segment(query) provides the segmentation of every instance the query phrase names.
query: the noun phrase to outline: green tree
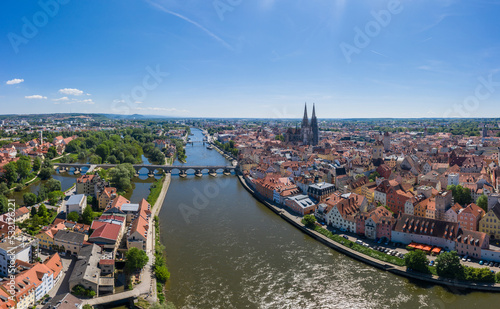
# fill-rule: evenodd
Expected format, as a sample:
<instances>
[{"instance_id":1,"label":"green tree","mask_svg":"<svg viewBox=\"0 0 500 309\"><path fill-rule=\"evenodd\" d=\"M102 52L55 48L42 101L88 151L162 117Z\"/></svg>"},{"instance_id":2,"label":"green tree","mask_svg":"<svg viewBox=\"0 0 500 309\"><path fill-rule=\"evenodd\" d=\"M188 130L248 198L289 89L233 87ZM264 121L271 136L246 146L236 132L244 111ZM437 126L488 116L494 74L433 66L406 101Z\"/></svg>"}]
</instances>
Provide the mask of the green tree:
<instances>
[{"instance_id":1,"label":"green tree","mask_svg":"<svg viewBox=\"0 0 500 309\"><path fill-rule=\"evenodd\" d=\"M488 197L485 195L481 195L476 201L477 206L481 207L485 212L485 214L488 210Z\"/></svg>"},{"instance_id":2,"label":"green tree","mask_svg":"<svg viewBox=\"0 0 500 309\"><path fill-rule=\"evenodd\" d=\"M447 190L451 190L455 202L460 204L461 205L466 205L472 202L472 198L470 189L469 188L465 188L460 185L451 185L447 187Z\"/></svg>"},{"instance_id":3,"label":"green tree","mask_svg":"<svg viewBox=\"0 0 500 309\"><path fill-rule=\"evenodd\" d=\"M96 154L101 157L102 162L105 162L107 158L110 154L110 150L108 146L105 144L102 144L98 145L95 151Z\"/></svg>"},{"instance_id":4,"label":"green tree","mask_svg":"<svg viewBox=\"0 0 500 309\"><path fill-rule=\"evenodd\" d=\"M313 215L305 215L302 221L306 226L310 228L314 228L316 220L315 216Z\"/></svg>"},{"instance_id":5,"label":"green tree","mask_svg":"<svg viewBox=\"0 0 500 309\"><path fill-rule=\"evenodd\" d=\"M450 252L446 252L442 253L437 257L436 262L436 270L438 275L440 276L455 279L453 278L463 279L464 275L464 270L462 265L460 262L460 258L455 251Z\"/></svg>"},{"instance_id":6,"label":"green tree","mask_svg":"<svg viewBox=\"0 0 500 309\"><path fill-rule=\"evenodd\" d=\"M281 134L275 136L275 140L279 140L283 142L284 140L285 142L285 139L283 135Z\"/></svg>"},{"instance_id":7,"label":"green tree","mask_svg":"<svg viewBox=\"0 0 500 309\"><path fill-rule=\"evenodd\" d=\"M39 177L43 180L44 180L48 179L52 177L53 169L49 167L46 167L42 168L39 174Z\"/></svg>"},{"instance_id":8,"label":"green tree","mask_svg":"<svg viewBox=\"0 0 500 309\"><path fill-rule=\"evenodd\" d=\"M58 156L58 154L56 148L54 146L50 146L48 150L46 156L49 160L54 158Z\"/></svg>"},{"instance_id":9,"label":"green tree","mask_svg":"<svg viewBox=\"0 0 500 309\"><path fill-rule=\"evenodd\" d=\"M38 172L40 170L42 163L41 159L38 157L36 157L33 162L33 171Z\"/></svg>"},{"instance_id":10,"label":"green tree","mask_svg":"<svg viewBox=\"0 0 500 309\"><path fill-rule=\"evenodd\" d=\"M132 272L143 268L147 263L149 259L145 251L137 249L138 248L133 247L126 252L126 261L125 266L128 270Z\"/></svg>"},{"instance_id":11,"label":"green tree","mask_svg":"<svg viewBox=\"0 0 500 309\"><path fill-rule=\"evenodd\" d=\"M45 184L44 186L46 187L46 192L60 191L62 190L61 186L61 182L59 180L53 179L49 179Z\"/></svg>"},{"instance_id":12,"label":"green tree","mask_svg":"<svg viewBox=\"0 0 500 309\"><path fill-rule=\"evenodd\" d=\"M65 195L64 192L60 191L53 191L49 193L48 194L49 203L54 206L61 200L63 199Z\"/></svg>"},{"instance_id":13,"label":"green tree","mask_svg":"<svg viewBox=\"0 0 500 309\"><path fill-rule=\"evenodd\" d=\"M89 158L89 163L92 164L101 164L102 160L101 162L101 157L100 157L96 155L91 155Z\"/></svg>"},{"instance_id":14,"label":"green tree","mask_svg":"<svg viewBox=\"0 0 500 309\"><path fill-rule=\"evenodd\" d=\"M11 162L3 166L4 171L4 175L3 176L6 180L8 184L9 185L10 185L16 182L19 176L17 172L17 166L15 162Z\"/></svg>"},{"instance_id":15,"label":"green tree","mask_svg":"<svg viewBox=\"0 0 500 309\"><path fill-rule=\"evenodd\" d=\"M47 217L48 213L46 206L42 203L38 208L38 212L37 213L39 217L43 219Z\"/></svg>"},{"instance_id":16,"label":"green tree","mask_svg":"<svg viewBox=\"0 0 500 309\"><path fill-rule=\"evenodd\" d=\"M36 207L31 207L31 217L35 217L33 216L37 215L37 211Z\"/></svg>"},{"instance_id":17,"label":"green tree","mask_svg":"<svg viewBox=\"0 0 500 309\"><path fill-rule=\"evenodd\" d=\"M33 193L29 192L28 193L24 193L23 196L24 204L27 206L31 206L35 204L36 204L37 200L37 196Z\"/></svg>"},{"instance_id":18,"label":"green tree","mask_svg":"<svg viewBox=\"0 0 500 309\"><path fill-rule=\"evenodd\" d=\"M17 166L17 171L21 179L24 179L28 177L32 169L31 164L29 157L23 156L21 156L19 160L16 162Z\"/></svg>"},{"instance_id":19,"label":"green tree","mask_svg":"<svg viewBox=\"0 0 500 309\"><path fill-rule=\"evenodd\" d=\"M155 273L156 277L159 281L164 283L165 282L169 279L170 275L170 274L166 266L162 265L164 266L156 266L155 269Z\"/></svg>"},{"instance_id":20,"label":"green tree","mask_svg":"<svg viewBox=\"0 0 500 309\"><path fill-rule=\"evenodd\" d=\"M89 206L87 206L82 214L82 219L83 223L89 225L92 223L94 214L91 207Z\"/></svg>"},{"instance_id":21,"label":"green tree","mask_svg":"<svg viewBox=\"0 0 500 309\"><path fill-rule=\"evenodd\" d=\"M425 253L421 250L414 250L416 251L411 251L406 254L404 258L405 264L407 267L413 270L424 273L429 273L429 268L428 270L427 266L429 262Z\"/></svg>"},{"instance_id":22,"label":"green tree","mask_svg":"<svg viewBox=\"0 0 500 309\"><path fill-rule=\"evenodd\" d=\"M135 173L135 171L132 165L128 163L124 163L126 164L121 164L109 170L109 174L111 178L111 182L112 186L116 187L120 191L125 191L131 188L131 180Z\"/></svg>"},{"instance_id":23,"label":"green tree","mask_svg":"<svg viewBox=\"0 0 500 309\"><path fill-rule=\"evenodd\" d=\"M8 193L10 191L8 185L6 183L2 182L1 184L0 182L0 195L4 195Z\"/></svg>"},{"instance_id":24,"label":"green tree","mask_svg":"<svg viewBox=\"0 0 500 309\"><path fill-rule=\"evenodd\" d=\"M39 216L38 214L36 215L34 215L31 220L31 226L35 227L35 228L39 227L42 223L42 221Z\"/></svg>"},{"instance_id":25,"label":"green tree","mask_svg":"<svg viewBox=\"0 0 500 309\"><path fill-rule=\"evenodd\" d=\"M70 212L67 216L67 220L71 221L76 222L79 220L79 214L76 212Z\"/></svg>"},{"instance_id":26,"label":"green tree","mask_svg":"<svg viewBox=\"0 0 500 309\"><path fill-rule=\"evenodd\" d=\"M0 195L0 211L2 214L7 212L9 207L8 206L8 198L3 195Z\"/></svg>"}]
</instances>

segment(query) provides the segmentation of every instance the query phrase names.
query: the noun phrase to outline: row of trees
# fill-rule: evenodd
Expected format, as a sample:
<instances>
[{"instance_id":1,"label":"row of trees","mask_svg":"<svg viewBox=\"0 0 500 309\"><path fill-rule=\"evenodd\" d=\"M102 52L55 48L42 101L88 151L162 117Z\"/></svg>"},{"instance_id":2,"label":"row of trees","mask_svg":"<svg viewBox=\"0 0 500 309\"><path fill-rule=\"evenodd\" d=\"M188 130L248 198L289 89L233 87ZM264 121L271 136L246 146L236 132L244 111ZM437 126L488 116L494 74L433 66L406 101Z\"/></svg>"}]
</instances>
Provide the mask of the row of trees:
<instances>
[{"instance_id":1,"label":"row of trees","mask_svg":"<svg viewBox=\"0 0 500 309\"><path fill-rule=\"evenodd\" d=\"M230 141L224 144L221 143L217 141L214 141L215 144L221 149L226 152L232 153L231 154L235 157L237 157L238 153L238 149L236 148L235 147L235 142L231 140Z\"/></svg>"},{"instance_id":2,"label":"row of trees","mask_svg":"<svg viewBox=\"0 0 500 309\"><path fill-rule=\"evenodd\" d=\"M165 155L161 150L156 147L154 143L147 143L143 146L143 150L145 155L149 159L151 163L156 164L164 164L165 160Z\"/></svg>"},{"instance_id":3,"label":"row of trees","mask_svg":"<svg viewBox=\"0 0 500 309\"><path fill-rule=\"evenodd\" d=\"M437 275L445 278L479 282L493 283L500 278L496 278L494 273L487 267L479 268L464 266L460 263L460 258L455 251L450 252L445 252L439 255L436 259L436 271ZM405 255L405 265L409 268L416 271L424 273L431 273L428 267L429 261L425 253L420 250L416 250L410 252Z\"/></svg>"}]
</instances>

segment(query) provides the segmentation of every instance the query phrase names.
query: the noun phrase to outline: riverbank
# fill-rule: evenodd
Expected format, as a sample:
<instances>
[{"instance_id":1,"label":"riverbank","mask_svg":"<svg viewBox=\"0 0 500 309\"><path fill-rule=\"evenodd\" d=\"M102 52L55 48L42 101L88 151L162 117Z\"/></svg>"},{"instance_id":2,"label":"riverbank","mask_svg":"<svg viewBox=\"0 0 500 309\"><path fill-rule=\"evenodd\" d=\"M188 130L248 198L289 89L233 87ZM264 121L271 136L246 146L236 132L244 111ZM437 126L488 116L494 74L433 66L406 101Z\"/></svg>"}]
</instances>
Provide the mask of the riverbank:
<instances>
[{"instance_id":1,"label":"riverbank","mask_svg":"<svg viewBox=\"0 0 500 309\"><path fill-rule=\"evenodd\" d=\"M467 282L455 280L444 279L437 276L424 274L415 272L407 271L406 267L403 267L383 262L344 246L319 233L308 228L302 223L300 218L289 213L285 210L272 204L266 200L256 192L247 184L247 180L241 175L238 175L238 179L245 189L255 198L264 205L283 219L304 233L325 245L337 251L363 263L405 278L417 280L447 287L453 290L473 290L489 292L500 292L500 284L488 284Z\"/></svg>"}]
</instances>

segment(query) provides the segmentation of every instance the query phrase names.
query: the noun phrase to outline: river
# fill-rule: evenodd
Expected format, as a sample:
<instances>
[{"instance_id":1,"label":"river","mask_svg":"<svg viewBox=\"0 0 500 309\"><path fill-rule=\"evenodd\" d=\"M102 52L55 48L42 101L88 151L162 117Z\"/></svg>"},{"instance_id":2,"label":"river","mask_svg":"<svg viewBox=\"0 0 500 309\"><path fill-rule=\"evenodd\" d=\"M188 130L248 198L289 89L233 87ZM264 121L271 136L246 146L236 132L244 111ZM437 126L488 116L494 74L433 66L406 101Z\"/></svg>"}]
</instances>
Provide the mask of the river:
<instances>
[{"instance_id":1,"label":"river","mask_svg":"<svg viewBox=\"0 0 500 309\"><path fill-rule=\"evenodd\" d=\"M160 214L161 240L166 247L167 261L171 275L166 298L180 308L472 308L476 306L491 308L500 302L500 295L477 292L464 294L451 293L443 287L420 284L376 269L342 255L305 235L280 218L254 199L241 185L234 176L219 176L214 178L205 175L201 178L190 176L184 179L174 175ZM187 165L228 164L215 150L207 150L201 143L193 146L186 146ZM202 140L201 130L191 128L193 140Z\"/></svg>"}]
</instances>

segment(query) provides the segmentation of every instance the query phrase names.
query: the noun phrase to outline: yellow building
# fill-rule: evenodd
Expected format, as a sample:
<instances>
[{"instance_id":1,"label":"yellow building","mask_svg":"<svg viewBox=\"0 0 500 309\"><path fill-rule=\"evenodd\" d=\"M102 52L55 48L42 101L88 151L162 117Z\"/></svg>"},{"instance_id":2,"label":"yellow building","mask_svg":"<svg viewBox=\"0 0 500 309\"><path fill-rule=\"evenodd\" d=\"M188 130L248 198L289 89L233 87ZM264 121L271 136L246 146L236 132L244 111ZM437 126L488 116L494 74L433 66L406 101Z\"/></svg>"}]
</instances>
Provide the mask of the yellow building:
<instances>
[{"instance_id":1,"label":"yellow building","mask_svg":"<svg viewBox=\"0 0 500 309\"><path fill-rule=\"evenodd\" d=\"M64 230L66 228L65 227L64 223L60 223L48 229L49 230L44 230L42 231L35 237L39 239L39 247L47 249L51 249L54 244L54 238L56 233L60 230Z\"/></svg>"},{"instance_id":2,"label":"yellow building","mask_svg":"<svg viewBox=\"0 0 500 309\"><path fill-rule=\"evenodd\" d=\"M500 207L495 206L491 210L486 213L484 217L480 220L479 225L479 231L485 233L491 237L493 239L500 239Z\"/></svg>"}]
</instances>

